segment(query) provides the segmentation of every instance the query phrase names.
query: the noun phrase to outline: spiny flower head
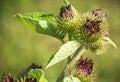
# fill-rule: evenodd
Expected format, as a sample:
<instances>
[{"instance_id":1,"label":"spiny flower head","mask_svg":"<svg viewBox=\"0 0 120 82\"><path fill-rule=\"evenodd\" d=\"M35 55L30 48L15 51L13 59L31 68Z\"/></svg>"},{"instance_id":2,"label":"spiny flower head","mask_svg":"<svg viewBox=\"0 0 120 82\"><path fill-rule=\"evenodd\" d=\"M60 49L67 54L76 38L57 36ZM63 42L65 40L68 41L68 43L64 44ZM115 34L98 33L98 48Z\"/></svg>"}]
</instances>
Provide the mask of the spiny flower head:
<instances>
[{"instance_id":1,"label":"spiny flower head","mask_svg":"<svg viewBox=\"0 0 120 82\"><path fill-rule=\"evenodd\" d=\"M77 64L76 68L78 72L84 75L85 76L90 75L92 73L93 69L93 63L92 59L87 59L89 58L83 59L83 57L81 57Z\"/></svg>"},{"instance_id":2,"label":"spiny flower head","mask_svg":"<svg viewBox=\"0 0 120 82\"><path fill-rule=\"evenodd\" d=\"M79 61L78 61L76 65L76 69L75 76L81 80L81 82L94 82L95 76L93 69L93 63L92 59L86 58L81 57Z\"/></svg>"},{"instance_id":3,"label":"spiny flower head","mask_svg":"<svg viewBox=\"0 0 120 82\"><path fill-rule=\"evenodd\" d=\"M109 37L108 26L107 19L107 15L104 13L103 13L101 9L96 9L96 10L86 13L82 15L81 14L81 19L78 27L75 28L75 39L79 40L82 43L80 44L84 44L86 48L91 50L97 53L97 54L101 54L107 49L109 44L112 44L114 47L115 45L108 37ZM103 40L106 39L107 39L107 40ZM108 40L109 39L109 42Z\"/></svg>"},{"instance_id":4,"label":"spiny flower head","mask_svg":"<svg viewBox=\"0 0 120 82\"><path fill-rule=\"evenodd\" d=\"M79 14L71 4L66 5L68 6L63 6L60 8L60 12L56 19L57 19L57 23L58 21L57 26L58 30L60 34L60 35L64 35L65 37L66 33L67 33L71 34L74 30L74 28L76 28L78 24L80 19L80 15Z\"/></svg>"},{"instance_id":5,"label":"spiny flower head","mask_svg":"<svg viewBox=\"0 0 120 82\"><path fill-rule=\"evenodd\" d=\"M95 10L93 14L93 11L91 12L86 13L81 16L81 20L82 19L79 24L80 24L79 27L76 28L76 32L77 32L75 36L78 37L79 41L80 40L91 42L94 42L101 37L104 36L105 32L107 31L108 33L108 26L107 28L108 25L106 21L104 20L106 19L102 19L100 15L99 17L99 14L96 14L98 10L96 12Z\"/></svg>"}]
</instances>

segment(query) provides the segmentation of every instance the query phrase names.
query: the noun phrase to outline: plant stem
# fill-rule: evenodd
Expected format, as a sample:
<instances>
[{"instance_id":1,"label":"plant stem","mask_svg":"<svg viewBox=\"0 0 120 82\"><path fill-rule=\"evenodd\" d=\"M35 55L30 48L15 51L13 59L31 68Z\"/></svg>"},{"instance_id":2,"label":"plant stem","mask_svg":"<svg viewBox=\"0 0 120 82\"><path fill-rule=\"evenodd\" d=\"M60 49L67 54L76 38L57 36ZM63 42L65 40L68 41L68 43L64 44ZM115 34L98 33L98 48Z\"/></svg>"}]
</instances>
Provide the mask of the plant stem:
<instances>
[{"instance_id":1,"label":"plant stem","mask_svg":"<svg viewBox=\"0 0 120 82\"><path fill-rule=\"evenodd\" d=\"M64 78L65 72L68 68L68 67L72 68L70 67L74 67L74 64L75 66L78 60L79 60L81 56L86 50L83 46L82 46L77 49L79 50L76 50L76 51L70 61L68 56L68 59L67 64L65 66L63 70L58 78L56 82L58 82L62 80Z\"/></svg>"},{"instance_id":2,"label":"plant stem","mask_svg":"<svg viewBox=\"0 0 120 82\"><path fill-rule=\"evenodd\" d=\"M71 57L70 55L67 59L67 62L65 66L64 67L64 68L61 73L56 82L58 82L63 79L65 73L64 73L66 68L67 68L68 63L71 61ZM68 32L68 41L71 41L71 36ZM64 43L63 42L63 44L64 44Z\"/></svg>"},{"instance_id":3,"label":"plant stem","mask_svg":"<svg viewBox=\"0 0 120 82\"><path fill-rule=\"evenodd\" d=\"M74 65L76 65L79 60L80 59L82 55L86 50L82 45L75 53L74 56L73 56L71 61L69 62L68 67L74 67Z\"/></svg>"},{"instance_id":4,"label":"plant stem","mask_svg":"<svg viewBox=\"0 0 120 82\"><path fill-rule=\"evenodd\" d=\"M71 35L72 34L68 33L68 41L71 41L72 39ZM67 59L67 63L66 66L71 60L71 54Z\"/></svg>"},{"instance_id":5,"label":"plant stem","mask_svg":"<svg viewBox=\"0 0 120 82\"><path fill-rule=\"evenodd\" d=\"M67 64L66 64L60 75L56 81L57 82L61 81L64 77L65 70L67 66Z\"/></svg>"}]
</instances>

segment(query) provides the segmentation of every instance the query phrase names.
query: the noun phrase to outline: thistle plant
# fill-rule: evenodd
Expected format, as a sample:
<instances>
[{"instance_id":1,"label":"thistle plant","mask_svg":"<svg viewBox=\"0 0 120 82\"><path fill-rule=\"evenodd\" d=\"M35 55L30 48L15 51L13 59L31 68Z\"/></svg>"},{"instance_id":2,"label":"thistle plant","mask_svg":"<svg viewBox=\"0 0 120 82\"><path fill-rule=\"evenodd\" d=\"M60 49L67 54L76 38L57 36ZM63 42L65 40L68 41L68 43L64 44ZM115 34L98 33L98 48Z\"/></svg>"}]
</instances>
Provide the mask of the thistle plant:
<instances>
[{"instance_id":1,"label":"thistle plant","mask_svg":"<svg viewBox=\"0 0 120 82\"><path fill-rule=\"evenodd\" d=\"M66 65L65 66L60 75L56 80L56 82L95 82L96 74L94 68L95 68L94 65L93 60L89 58L84 58L83 53L84 53L88 50L90 50L98 55L100 54L104 54L107 49L108 49L110 45L114 46L116 49L116 46L114 42L109 38L109 27L107 19L107 14L103 13L102 9L98 9L86 12L87 13L79 13L79 11L74 8L67 0L64 0L65 4L60 9L57 15L42 13L44 12L37 12L21 15L23 14L18 14L14 16L16 19L22 23L27 26L27 28L35 31L39 33L51 36L59 40L60 40L63 45L55 51L48 61L47 66L42 69L37 68L33 68L29 71L27 72L27 76L21 80L17 81L24 82L49 82L45 79L44 75L44 71L42 70L45 70L61 61L65 59L67 59ZM11 76L7 75L3 75L3 82L15 82Z\"/></svg>"}]
</instances>

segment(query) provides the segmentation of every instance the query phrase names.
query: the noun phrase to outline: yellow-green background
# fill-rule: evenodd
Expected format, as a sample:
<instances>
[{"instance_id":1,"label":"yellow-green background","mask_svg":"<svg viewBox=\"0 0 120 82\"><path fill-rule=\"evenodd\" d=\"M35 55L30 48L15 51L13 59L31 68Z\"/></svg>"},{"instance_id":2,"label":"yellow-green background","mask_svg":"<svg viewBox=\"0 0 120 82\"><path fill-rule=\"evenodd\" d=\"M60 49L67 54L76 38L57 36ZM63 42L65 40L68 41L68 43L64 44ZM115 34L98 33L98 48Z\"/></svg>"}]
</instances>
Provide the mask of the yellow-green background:
<instances>
[{"instance_id":1,"label":"yellow-green background","mask_svg":"<svg viewBox=\"0 0 120 82\"><path fill-rule=\"evenodd\" d=\"M52 54L61 44L57 39L45 35L39 34L33 31L26 29L25 26L18 22L12 18L12 15L19 13L23 13L21 14L32 12L41 12L52 13L56 15L58 14L60 6L61 7L63 3L63 1L61 0L0 0L0 78L3 73L10 73L16 76L27 66L32 63L35 62L36 64L45 66L49 58ZM94 65L98 76L97 77L97 81L95 82L120 82L120 41L120 1L118 0L69 0L74 6L77 9L82 13L87 11L90 10L98 8L102 8L108 15L110 30L110 38L117 44L118 48L117 50L111 47L110 48L106 53L102 55L98 55L98 56L89 52L83 55L85 55L91 57L94 61ZM65 60L60 63L57 64L50 68L45 71L46 78L51 82L55 82L56 79L63 68L64 64L65 64Z\"/></svg>"}]
</instances>

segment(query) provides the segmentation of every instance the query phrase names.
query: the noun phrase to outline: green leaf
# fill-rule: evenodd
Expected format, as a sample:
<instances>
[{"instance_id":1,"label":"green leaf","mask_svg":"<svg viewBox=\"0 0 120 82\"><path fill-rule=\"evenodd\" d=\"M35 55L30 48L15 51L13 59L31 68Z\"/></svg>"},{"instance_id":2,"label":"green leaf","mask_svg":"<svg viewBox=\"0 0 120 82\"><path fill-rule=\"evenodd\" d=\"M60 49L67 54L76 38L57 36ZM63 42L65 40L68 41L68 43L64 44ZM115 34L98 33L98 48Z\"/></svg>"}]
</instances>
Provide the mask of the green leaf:
<instances>
[{"instance_id":1,"label":"green leaf","mask_svg":"<svg viewBox=\"0 0 120 82\"><path fill-rule=\"evenodd\" d=\"M105 42L106 43L111 45L117 49L117 47L115 43L109 38L107 37L103 37L103 39Z\"/></svg>"},{"instance_id":2,"label":"green leaf","mask_svg":"<svg viewBox=\"0 0 120 82\"><path fill-rule=\"evenodd\" d=\"M64 0L64 2L66 6L70 5L69 1L68 0Z\"/></svg>"},{"instance_id":3,"label":"green leaf","mask_svg":"<svg viewBox=\"0 0 120 82\"><path fill-rule=\"evenodd\" d=\"M81 82L78 78L74 77L65 77L63 82Z\"/></svg>"},{"instance_id":4,"label":"green leaf","mask_svg":"<svg viewBox=\"0 0 120 82\"><path fill-rule=\"evenodd\" d=\"M29 73L28 72L28 76L33 77L31 78L36 78L37 80L37 82L49 82L45 79L44 74L44 72L40 69L31 69Z\"/></svg>"},{"instance_id":5,"label":"green leaf","mask_svg":"<svg viewBox=\"0 0 120 82\"><path fill-rule=\"evenodd\" d=\"M116 50L117 46L116 45L110 38L106 37L102 37L96 44L95 46L94 44L94 48L96 47L96 49L92 49L91 49L94 53L95 51L97 55L100 55L104 53L108 50L108 49L111 44L114 48L115 47Z\"/></svg>"},{"instance_id":6,"label":"green leaf","mask_svg":"<svg viewBox=\"0 0 120 82\"><path fill-rule=\"evenodd\" d=\"M38 32L39 33L49 35L54 37L62 41L63 39L64 38L60 36L58 32L57 34L57 29L55 27L56 23L56 19L54 15L50 14L38 13L37 12L35 13L26 14L24 15L18 14L14 16L16 19L22 23L27 26L28 29L34 30Z\"/></svg>"},{"instance_id":7,"label":"green leaf","mask_svg":"<svg viewBox=\"0 0 120 82\"><path fill-rule=\"evenodd\" d=\"M72 54L80 47L80 43L77 41L70 41L61 46L59 50L58 50L53 54L48 62L47 67L46 65L46 69L51 66L65 59Z\"/></svg>"}]
</instances>

